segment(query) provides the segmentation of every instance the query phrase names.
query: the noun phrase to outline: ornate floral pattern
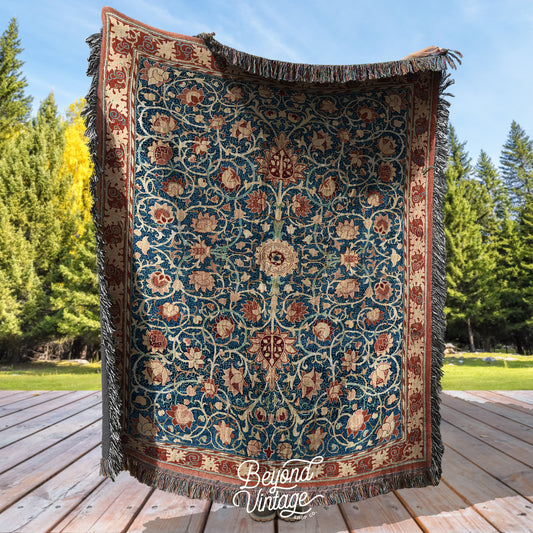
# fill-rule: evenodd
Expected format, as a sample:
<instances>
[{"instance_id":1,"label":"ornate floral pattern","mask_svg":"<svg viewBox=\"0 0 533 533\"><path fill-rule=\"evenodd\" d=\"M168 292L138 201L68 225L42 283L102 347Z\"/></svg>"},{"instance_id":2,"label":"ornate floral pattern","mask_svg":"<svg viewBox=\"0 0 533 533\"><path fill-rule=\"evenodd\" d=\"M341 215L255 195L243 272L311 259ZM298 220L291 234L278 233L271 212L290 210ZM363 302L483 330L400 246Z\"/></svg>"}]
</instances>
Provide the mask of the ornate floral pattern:
<instances>
[{"instance_id":1,"label":"ornate floral pattern","mask_svg":"<svg viewBox=\"0 0 533 533\"><path fill-rule=\"evenodd\" d=\"M428 465L431 445L428 393L431 335L426 295L432 268L426 260L431 226L431 169L439 75L430 72L355 85L314 87L273 83L247 76L226 75L200 39L158 33L108 10L104 21L108 43L103 70L105 145L100 146L106 180L99 197L106 251L106 277L112 298L123 411L124 450L139 460L176 473L183 472L240 485L236 472L241 460L252 457L275 465L289 458L326 457L315 476L315 484L344 483ZM110 119L116 111L128 117L128 128L119 127Z\"/></svg>"}]
</instances>

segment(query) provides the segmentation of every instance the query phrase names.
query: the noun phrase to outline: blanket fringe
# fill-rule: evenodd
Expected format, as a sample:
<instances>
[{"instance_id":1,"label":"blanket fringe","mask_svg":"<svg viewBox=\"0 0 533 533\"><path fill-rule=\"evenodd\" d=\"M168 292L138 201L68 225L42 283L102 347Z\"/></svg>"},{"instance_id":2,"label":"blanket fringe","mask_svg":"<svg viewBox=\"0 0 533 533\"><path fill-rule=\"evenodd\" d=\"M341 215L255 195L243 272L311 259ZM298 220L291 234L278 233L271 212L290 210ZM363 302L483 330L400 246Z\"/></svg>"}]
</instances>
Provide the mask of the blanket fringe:
<instances>
[{"instance_id":1,"label":"blanket fringe","mask_svg":"<svg viewBox=\"0 0 533 533\"><path fill-rule=\"evenodd\" d=\"M230 505L245 507L249 504L253 505L260 496L259 489L247 489L246 493L241 492L241 487L237 485L198 477L180 473L171 473L148 464L132 456L128 455L125 461L125 468L130 474L141 482L155 488L190 498L208 500ZM300 487L289 491L290 494L306 492L311 499L316 496L313 506L333 505L358 501L404 488L415 488L435 484L433 480L433 473L427 469L419 469L405 472L395 473L368 481L336 485L332 479L332 487ZM262 496L264 497L268 491L269 487L263 487Z\"/></svg>"},{"instance_id":2,"label":"blanket fringe","mask_svg":"<svg viewBox=\"0 0 533 533\"><path fill-rule=\"evenodd\" d=\"M234 65L251 74L270 79L288 82L321 83L336 83L359 82L405 75L422 71L444 71L447 67L456 68L456 64L461 63L460 52L444 49L439 54L428 56L381 63L354 65L324 65L302 64L268 59L243 52L222 44L214 38L215 33L201 33L197 37L203 39L213 54L226 65Z\"/></svg>"},{"instance_id":3,"label":"blanket fringe","mask_svg":"<svg viewBox=\"0 0 533 533\"><path fill-rule=\"evenodd\" d=\"M453 82L447 75L441 75L437 113L434 172L433 179L433 220L431 311L432 315L432 353L431 376L431 412L432 434L431 474L433 484L437 484L440 480L442 472L442 458L444 451L440 427L441 422L440 407L442 368L444 357L444 340L446 325L444 310L446 295L446 249L443 216L443 203L446 191L445 171L448 164L448 134L449 102L444 98L451 95L445 92Z\"/></svg>"},{"instance_id":4,"label":"blanket fringe","mask_svg":"<svg viewBox=\"0 0 533 533\"><path fill-rule=\"evenodd\" d=\"M123 469L123 453L121 441L121 403L119 390L114 339L114 329L111 311L112 303L105 275L105 266L104 243L100 213L98 209L98 189L103 178L103 167L98 156L99 141L97 127L97 119L99 111L98 92L99 72L102 32L90 36L86 41L90 48L87 75L93 78L86 99L86 104L82 112L86 127L85 135L89 140L89 147L94 167L94 171L90 183L91 194L93 199L92 214L95 226L97 257L97 269L99 282L101 330L102 388L103 417L102 432L102 453L101 474L113 478Z\"/></svg>"}]
</instances>

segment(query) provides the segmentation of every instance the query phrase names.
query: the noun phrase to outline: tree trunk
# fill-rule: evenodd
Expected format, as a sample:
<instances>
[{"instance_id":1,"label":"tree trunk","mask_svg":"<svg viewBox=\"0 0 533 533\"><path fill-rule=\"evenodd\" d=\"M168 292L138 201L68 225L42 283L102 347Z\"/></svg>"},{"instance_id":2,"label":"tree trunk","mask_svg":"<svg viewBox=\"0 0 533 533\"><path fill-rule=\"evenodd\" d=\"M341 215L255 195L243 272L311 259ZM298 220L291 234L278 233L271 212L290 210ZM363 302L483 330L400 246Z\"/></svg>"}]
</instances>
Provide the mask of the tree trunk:
<instances>
[{"instance_id":1,"label":"tree trunk","mask_svg":"<svg viewBox=\"0 0 533 533\"><path fill-rule=\"evenodd\" d=\"M468 333L470 346L470 350L471 352L475 352L475 348L474 341L473 332L472 330L470 318L467 318Z\"/></svg>"}]
</instances>

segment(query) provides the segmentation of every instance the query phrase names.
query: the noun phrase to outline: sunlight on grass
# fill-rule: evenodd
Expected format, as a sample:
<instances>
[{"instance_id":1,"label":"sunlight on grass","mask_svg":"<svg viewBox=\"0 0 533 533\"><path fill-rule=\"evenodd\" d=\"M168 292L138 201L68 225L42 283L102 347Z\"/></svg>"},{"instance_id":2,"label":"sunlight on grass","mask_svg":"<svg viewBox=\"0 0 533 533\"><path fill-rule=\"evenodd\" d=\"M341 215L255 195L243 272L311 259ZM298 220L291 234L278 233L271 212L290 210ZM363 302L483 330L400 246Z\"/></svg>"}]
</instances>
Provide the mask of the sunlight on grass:
<instances>
[{"instance_id":1,"label":"sunlight on grass","mask_svg":"<svg viewBox=\"0 0 533 533\"><path fill-rule=\"evenodd\" d=\"M443 390L533 390L533 356L522 356L515 354L491 353L461 353L445 357L443 369L444 373L442 382Z\"/></svg>"},{"instance_id":2,"label":"sunlight on grass","mask_svg":"<svg viewBox=\"0 0 533 533\"><path fill-rule=\"evenodd\" d=\"M0 390L101 390L101 369L99 363L91 363L82 365L66 361L57 363L49 362L39 362L2 366L0 370Z\"/></svg>"}]
</instances>

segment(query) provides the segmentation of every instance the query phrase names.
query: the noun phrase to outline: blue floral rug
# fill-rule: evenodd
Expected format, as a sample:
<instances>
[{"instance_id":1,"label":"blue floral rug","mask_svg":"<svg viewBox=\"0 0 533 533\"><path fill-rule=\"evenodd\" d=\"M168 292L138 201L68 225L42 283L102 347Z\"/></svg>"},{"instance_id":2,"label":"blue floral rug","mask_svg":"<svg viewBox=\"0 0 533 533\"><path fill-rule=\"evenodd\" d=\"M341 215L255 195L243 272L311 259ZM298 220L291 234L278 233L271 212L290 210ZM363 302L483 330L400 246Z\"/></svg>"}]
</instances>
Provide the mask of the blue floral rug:
<instances>
[{"instance_id":1,"label":"blue floral rug","mask_svg":"<svg viewBox=\"0 0 533 533\"><path fill-rule=\"evenodd\" d=\"M188 496L242 504L247 497L240 488L252 474L260 481L251 493L268 486L268 473L307 468L291 480L291 490L321 497L321 503L352 501L402 487L435 484L440 479L442 450L438 396L443 343L444 243L441 208L446 160L447 103L442 99L446 66L453 63L453 55L441 50L434 55L380 64L327 67L284 63L251 56L223 46L210 35L195 38L155 30L107 8L103 12L103 33L88 39L93 49L89 70L95 81L88 97L87 121L95 160L95 221L98 227L104 370L104 438L102 471L112 477L125 468L143 482Z\"/></svg>"}]
</instances>

